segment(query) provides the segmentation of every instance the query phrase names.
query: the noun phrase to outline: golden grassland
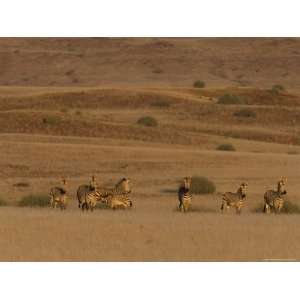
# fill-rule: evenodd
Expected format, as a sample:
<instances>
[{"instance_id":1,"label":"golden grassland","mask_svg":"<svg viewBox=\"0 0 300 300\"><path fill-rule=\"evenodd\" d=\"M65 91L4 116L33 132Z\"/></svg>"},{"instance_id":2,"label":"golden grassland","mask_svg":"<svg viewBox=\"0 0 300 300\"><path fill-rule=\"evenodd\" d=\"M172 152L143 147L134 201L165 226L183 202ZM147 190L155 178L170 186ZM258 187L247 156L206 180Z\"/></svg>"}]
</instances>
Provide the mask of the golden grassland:
<instances>
[{"instance_id":1,"label":"golden grassland","mask_svg":"<svg viewBox=\"0 0 300 300\"><path fill-rule=\"evenodd\" d=\"M275 187L276 180L283 174L288 178L288 199L294 203L300 204L299 193L297 189L299 177L299 156L285 153L270 153L266 151L272 144L255 142L262 153L250 152L244 150L230 153L185 146L175 147L171 145L128 141L122 146L118 140L56 137L16 135L9 135L9 143L6 135L1 135L0 149L3 154L0 159L2 179L0 184L2 198L4 195L11 206L0 208L1 227L0 232L0 243L1 247L0 260L7 261L182 261L233 260L299 259L298 255L300 246L298 232L299 215L267 216L253 211L263 200L264 189ZM96 174L98 182L105 185L111 185L123 176L130 177L132 181L134 207L130 210L112 211L108 209L98 209L93 213L83 213L78 209L75 193L78 185L88 181L92 174ZM15 206L16 200L31 193L47 193L50 187L60 183L60 176L68 176L71 200L68 209L63 212L45 208L21 208ZM216 183L217 194L194 196L192 211L183 215L176 210L177 202L176 187L181 176L197 174L206 176ZM230 190L236 190L241 181L247 181L249 185L249 192L245 208L241 216L235 215L234 211L222 215L219 210L221 201L219 193ZM13 187L16 182L29 182L29 187ZM281 152L286 145L276 145Z\"/></svg>"},{"instance_id":2,"label":"golden grassland","mask_svg":"<svg viewBox=\"0 0 300 300\"><path fill-rule=\"evenodd\" d=\"M213 38L195 39L116 39L28 39L0 38L0 199L7 201L8 206L0 206L0 261L144 261L269 260L299 260L300 246L299 232L300 218L298 214L264 215L256 210L263 202L264 191L276 187L277 180L282 176L287 178L287 199L300 207L299 181L300 177L300 138L299 39L217 39ZM76 190L79 185L88 182L93 174L100 185L111 186L123 177L131 178L133 207L129 210L98 209L93 213L82 213L77 207ZM216 184L216 194L194 196L191 211L185 214L178 213L176 190L181 177L194 175L205 176ZM70 202L66 211L55 211L49 208L25 208L17 206L18 199L31 194L47 194L51 187L60 184L61 177L67 177ZM236 191L241 182L248 182L248 196L241 217L232 212L225 215L220 214L221 192ZM232 105L218 104L218 98L226 94L234 95L239 101ZM157 126L144 126L137 122L142 116L156 119ZM220 144L232 144L237 151L228 152L216 150ZM204 80L205 88L192 88L195 80ZM271 87L276 84L283 85L284 89L274 92Z\"/></svg>"}]
</instances>

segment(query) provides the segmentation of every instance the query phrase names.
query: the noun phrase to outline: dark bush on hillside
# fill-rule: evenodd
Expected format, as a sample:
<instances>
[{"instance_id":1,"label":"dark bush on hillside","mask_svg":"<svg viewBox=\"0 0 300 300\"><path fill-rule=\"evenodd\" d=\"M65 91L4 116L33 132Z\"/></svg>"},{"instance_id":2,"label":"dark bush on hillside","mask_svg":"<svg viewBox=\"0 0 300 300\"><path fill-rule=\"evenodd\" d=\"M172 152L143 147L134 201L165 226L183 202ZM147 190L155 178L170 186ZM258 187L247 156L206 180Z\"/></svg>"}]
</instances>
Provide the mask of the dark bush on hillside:
<instances>
[{"instance_id":1,"label":"dark bush on hillside","mask_svg":"<svg viewBox=\"0 0 300 300\"><path fill-rule=\"evenodd\" d=\"M195 176L193 176L191 182L191 193L194 194L205 194L214 193L216 189L215 184L211 181L205 177Z\"/></svg>"},{"instance_id":2,"label":"dark bush on hillside","mask_svg":"<svg viewBox=\"0 0 300 300\"><path fill-rule=\"evenodd\" d=\"M46 116L48 117L44 117L42 121L44 123L42 124L49 125L56 125L60 123L60 118L57 116Z\"/></svg>"},{"instance_id":3,"label":"dark bush on hillside","mask_svg":"<svg viewBox=\"0 0 300 300\"><path fill-rule=\"evenodd\" d=\"M239 110L234 113L234 116L238 117L247 118L256 118L256 112L250 109L245 109L247 108Z\"/></svg>"},{"instance_id":4,"label":"dark bush on hillside","mask_svg":"<svg viewBox=\"0 0 300 300\"><path fill-rule=\"evenodd\" d=\"M196 88L204 88L205 86L205 82L200 80L198 80L194 82L193 86Z\"/></svg>"},{"instance_id":5,"label":"dark bush on hillside","mask_svg":"<svg viewBox=\"0 0 300 300\"><path fill-rule=\"evenodd\" d=\"M285 90L284 86L283 86L279 84L275 84L277 85L273 85L271 89L271 93L275 95L277 95L281 92L285 91Z\"/></svg>"},{"instance_id":6,"label":"dark bush on hillside","mask_svg":"<svg viewBox=\"0 0 300 300\"><path fill-rule=\"evenodd\" d=\"M236 151L235 147L231 144L227 143L229 144L221 144L215 149L222 151Z\"/></svg>"},{"instance_id":7,"label":"dark bush on hillside","mask_svg":"<svg viewBox=\"0 0 300 300\"><path fill-rule=\"evenodd\" d=\"M154 107L163 108L167 108L171 106L171 102L168 100L159 99L157 100L156 100L152 102L151 103L150 105Z\"/></svg>"},{"instance_id":8,"label":"dark bush on hillside","mask_svg":"<svg viewBox=\"0 0 300 300\"><path fill-rule=\"evenodd\" d=\"M236 95L232 94L225 94L221 96L218 99L218 104L243 104L244 102L241 98Z\"/></svg>"},{"instance_id":9,"label":"dark bush on hillside","mask_svg":"<svg viewBox=\"0 0 300 300\"><path fill-rule=\"evenodd\" d=\"M50 202L50 198L49 195L45 194L32 194L30 195L25 196L18 202L18 206L25 207L44 207L49 206Z\"/></svg>"},{"instance_id":10,"label":"dark bush on hillside","mask_svg":"<svg viewBox=\"0 0 300 300\"><path fill-rule=\"evenodd\" d=\"M22 188L26 188L30 186L31 185L27 182L19 182L12 185L15 187Z\"/></svg>"},{"instance_id":11,"label":"dark bush on hillside","mask_svg":"<svg viewBox=\"0 0 300 300\"><path fill-rule=\"evenodd\" d=\"M158 123L156 119L150 116L148 116L140 118L137 122L137 124L149 127L154 127L158 126Z\"/></svg>"}]
</instances>

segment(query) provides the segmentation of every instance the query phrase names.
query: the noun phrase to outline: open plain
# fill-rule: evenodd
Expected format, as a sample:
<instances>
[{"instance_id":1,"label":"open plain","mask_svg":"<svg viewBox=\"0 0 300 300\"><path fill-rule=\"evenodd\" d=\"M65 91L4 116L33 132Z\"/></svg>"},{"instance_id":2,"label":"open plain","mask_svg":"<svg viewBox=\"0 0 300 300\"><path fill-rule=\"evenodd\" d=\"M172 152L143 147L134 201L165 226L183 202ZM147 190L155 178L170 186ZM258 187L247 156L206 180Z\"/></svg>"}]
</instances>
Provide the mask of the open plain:
<instances>
[{"instance_id":1,"label":"open plain","mask_svg":"<svg viewBox=\"0 0 300 300\"><path fill-rule=\"evenodd\" d=\"M258 208L262 206L264 191L274 189L280 177L287 177L287 201L300 206L300 84L299 69L300 39L136 39L0 39L0 197L8 204L0 207L0 261L229 261L300 260L300 213L265 215ZM80 184L88 183L93 174L100 185L111 186L123 177L131 178L133 207L127 210L96 209L93 213L83 212L77 207L76 190ZM42 208L19 207L17 203L24 196L32 194L48 194L51 187L59 185L62 177L66 177L71 200L65 211ZM177 211L177 190L179 182L185 176L205 176L216 184L216 193L205 195L193 195L192 210L184 214ZM233 211L225 214L220 213L221 192L236 191L241 182L249 183L246 204L240 216ZM232 105L218 103L219 96L234 95L243 101ZM147 116L155 118L157 126L144 126L136 121ZM215 149L222 144L232 144L237 151L220 151ZM201 79L207 85L203 88L193 88L193 82ZM285 88L275 92L271 87L278 83Z\"/></svg>"}]
</instances>

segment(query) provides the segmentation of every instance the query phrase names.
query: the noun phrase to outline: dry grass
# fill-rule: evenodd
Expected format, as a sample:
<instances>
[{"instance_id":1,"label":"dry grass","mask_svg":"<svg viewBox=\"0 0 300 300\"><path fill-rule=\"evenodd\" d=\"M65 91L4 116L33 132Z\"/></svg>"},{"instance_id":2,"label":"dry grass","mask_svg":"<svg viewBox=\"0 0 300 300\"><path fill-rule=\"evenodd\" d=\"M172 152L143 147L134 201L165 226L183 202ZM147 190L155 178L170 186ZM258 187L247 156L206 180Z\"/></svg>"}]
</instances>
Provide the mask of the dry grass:
<instances>
[{"instance_id":1,"label":"dry grass","mask_svg":"<svg viewBox=\"0 0 300 300\"><path fill-rule=\"evenodd\" d=\"M0 39L0 59L2 63L0 85L0 189L7 206L0 207L0 261L176 261L300 259L299 217L290 213L278 216L253 213L254 209L262 205L264 191L273 187L281 176L288 177L287 197L292 209L299 207L299 156L287 154L300 153L299 125L300 115L299 78L297 71L300 67L297 52L300 39L282 39L277 41L275 52L273 39L144 39ZM100 185L111 186L122 177L129 177L133 185L132 199L133 209L116 211L98 208L94 213L83 213L77 208L76 189L80 184L88 183L93 174ZM190 212L183 214L177 211L178 201L177 197L178 179L200 173L215 183L216 194L194 195ZM60 185L62 176L67 178L70 201L66 212L45 207L17 207L17 201L28 195L48 195L51 187ZM234 210L225 215L220 214L221 198L220 193L236 190L242 181L248 182L247 200L241 216L236 216ZM217 105L218 98L227 94L243 100L243 104ZM154 127L141 126L135 123L143 116L153 116L160 126ZM220 144L233 144L239 151L234 152L214 151ZM209 88L192 88L192 83L197 78L203 79ZM28 197L25 203L46 203L44 197ZM269 89L277 82L287 88L274 93ZM234 113L242 111L242 117L236 117ZM281 76L288 70L289 76ZM250 109L252 117L244 109Z\"/></svg>"}]
</instances>

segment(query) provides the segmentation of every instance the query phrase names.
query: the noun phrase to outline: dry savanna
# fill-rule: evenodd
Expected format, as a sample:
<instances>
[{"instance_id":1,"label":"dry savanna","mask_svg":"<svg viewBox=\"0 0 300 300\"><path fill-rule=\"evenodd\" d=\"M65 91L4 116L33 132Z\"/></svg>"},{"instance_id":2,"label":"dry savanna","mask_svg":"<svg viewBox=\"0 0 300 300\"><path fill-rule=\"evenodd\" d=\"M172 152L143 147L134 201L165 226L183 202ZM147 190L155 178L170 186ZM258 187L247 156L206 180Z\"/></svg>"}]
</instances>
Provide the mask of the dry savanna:
<instances>
[{"instance_id":1,"label":"dry savanna","mask_svg":"<svg viewBox=\"0 0 300 300\"><path fill-rule=\"evenodd\" d=\"M0 38L0 221L0 261L259 261L300 259L300 193L299 188L300 168L300 39L210 38L76 38L70 39ZM79 210L76 194L79 185L89 183L93 174L100 186L111 187L123 177L131 179L133 208L113 210L101 205L92 212ZM211 193L194 193L190 210L184 214L178 210L178 187L184 176L204 177L215 186ZM280 214L263 214L264 191L276 188L280 177L287 178L284 207ZM59 186L63 177L67 179L69 200L66 211L28 203L28 199L49 200L50 187ZM241 214L236 214L234 208L221 214L222 193L236 191L242 182L248 183L247 194Z\"/></svg>"}]
</instances>

